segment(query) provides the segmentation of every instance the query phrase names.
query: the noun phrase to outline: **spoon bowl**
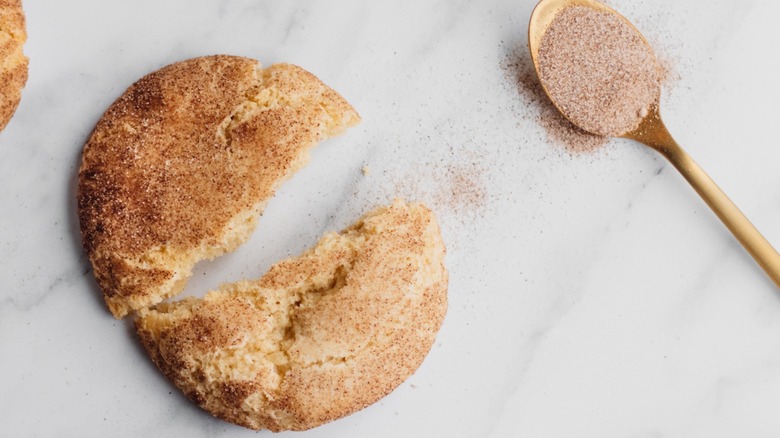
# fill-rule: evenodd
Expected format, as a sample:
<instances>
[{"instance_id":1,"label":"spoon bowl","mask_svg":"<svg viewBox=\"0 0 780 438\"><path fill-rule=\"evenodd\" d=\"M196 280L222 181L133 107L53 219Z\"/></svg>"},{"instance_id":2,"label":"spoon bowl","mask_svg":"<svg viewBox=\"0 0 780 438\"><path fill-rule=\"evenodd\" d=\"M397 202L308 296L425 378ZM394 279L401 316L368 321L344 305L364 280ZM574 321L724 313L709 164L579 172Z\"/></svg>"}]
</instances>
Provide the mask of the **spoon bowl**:
<instances>
[{"instance_id":1,"label":"spoon bowl","mask_svg":"<svg viewBox=\"0 0 780 438\"><path fill-rule=\"evenodd\" d=\"M780 287L780 255L715 183L675 141L665 126L660 115L660 99L649 108L636 128L619 136L637 141L656 150L669 160L672 164L691 185L778 287ZM582 129L587 130L570 119L554 98L544 81L540 69L539 53L544 36L559 13L568 8L577 6L590 8L602 12L613 14L621 19L635 30L645 44L650 46L639 30L624 17L605 5L593 0L541 0L532 13L529 25L528 42L532 61L541 85L555 107L568 119Z\"/></svg>"}]
</instances>

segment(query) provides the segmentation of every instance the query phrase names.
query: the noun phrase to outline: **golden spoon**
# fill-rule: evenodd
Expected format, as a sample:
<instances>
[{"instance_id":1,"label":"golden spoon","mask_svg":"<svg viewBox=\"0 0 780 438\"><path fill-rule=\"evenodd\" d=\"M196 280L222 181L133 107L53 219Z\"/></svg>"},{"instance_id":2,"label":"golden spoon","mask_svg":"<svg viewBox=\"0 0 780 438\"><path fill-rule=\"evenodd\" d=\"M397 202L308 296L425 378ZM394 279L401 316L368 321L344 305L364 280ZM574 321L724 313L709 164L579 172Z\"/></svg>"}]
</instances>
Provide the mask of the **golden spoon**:
<instances>
[{"instance_id":1,"label":"golden spoon","mask_svg":"<svg viewBox=\"0 0 780 438\"><path fill-rule=\"evenodd\" d=\"M619 136L640 142L656 150L670 161L710 207L779 288L780 286L780 255L715 183L674 140L661 120L659 110L660 102L656 101L648 111L637 128ZM592 0L541 0L532 13L529 26L529 46L533 62L542 87L552 102L565 117L569 118L566 113L553 98L542 78L539 60L539 51L543 37L558 13L571 6L582 6L613 14L626 22L641 36L640 32L627 20L609 7ZM650 45L643 39L645 44Z\"/></svg>"}]
</instances>

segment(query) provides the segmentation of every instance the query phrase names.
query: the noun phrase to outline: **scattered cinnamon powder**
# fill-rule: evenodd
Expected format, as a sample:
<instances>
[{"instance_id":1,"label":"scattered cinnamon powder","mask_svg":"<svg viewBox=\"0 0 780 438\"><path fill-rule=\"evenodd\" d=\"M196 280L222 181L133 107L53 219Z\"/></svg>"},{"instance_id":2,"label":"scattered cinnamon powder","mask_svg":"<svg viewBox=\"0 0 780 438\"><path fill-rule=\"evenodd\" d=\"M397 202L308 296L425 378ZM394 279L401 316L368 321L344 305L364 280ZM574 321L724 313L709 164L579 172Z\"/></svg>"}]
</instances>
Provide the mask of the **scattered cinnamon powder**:
<instances>
[{"instance_id":1,"label":"scattered cinnamon powder","mask_svg":"<svg viewBox=\"0 0 780 438\"><path fill-rule=\"evenodd\" d=\"M663 86L663 89L667 92L675 88L682 77L678 69L677 60L672 58L670 55L662 53L656 53L656 57L660 71L660 80ZM653 47L658 47L658 44L652 44Z\"/></svg>"},{"instance_id":2,"label":"scattered cinnamon powder","mask_svg":"<svg viewBox=\"0 0 780 438\"><path fill-rule=\"evenodd\" d=\"M434 204L442 206L455 213L462 213L471 212L479 209L484 206L486 199L486 189L482 180L481 169L477 167L455 166L448 166L444 171L444 184L439 189L434 198Z\"/></svg>"},{"instance_id":3,"label":"scattered cinnamon powder","mask_svg":"<svg viewBox=\"0 0 780 438\"><path fill-rule=\"evenodd\" d=\"M424 202L439 213L447 213L462 218L470 217L480 212L485 206L488 196L487 189L484 179L485 168L476 162L460 164L413 166L411 171L403 178L397 181L393 190L396 195L415 200ZM432 189L422 189L428 187Z\"/></svg>"},{"instance_id":4,"label":"scattered cinnamon powder","mask_svg":"<svg viewBox=\"0 0 780 438\"><path fill-rule=\"evenodd\" d=\"M632 26L616 15L587 7L575 6L564 10L557 15L543 37L539 50L540 77L556 104L572 122L586 131L605 136L619 136L636 128L651 106L657 103L660 97L661 72L652 50Z\"/></svg>"}]
</instances>

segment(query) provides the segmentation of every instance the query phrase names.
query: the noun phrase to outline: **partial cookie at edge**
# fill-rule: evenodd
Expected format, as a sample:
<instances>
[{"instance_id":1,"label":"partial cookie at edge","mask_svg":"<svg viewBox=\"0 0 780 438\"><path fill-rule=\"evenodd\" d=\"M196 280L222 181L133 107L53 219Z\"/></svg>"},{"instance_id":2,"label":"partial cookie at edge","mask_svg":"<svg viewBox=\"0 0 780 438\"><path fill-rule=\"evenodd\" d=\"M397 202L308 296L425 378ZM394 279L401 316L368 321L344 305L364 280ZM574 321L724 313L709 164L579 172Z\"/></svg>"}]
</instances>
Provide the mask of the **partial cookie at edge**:
<instances>
[{"instance_id":1,"label":"partial cookie at edge","mask_svg":"<svg viewBox=\"0 0 780 438\"><path fill-rule=\"evenodd\" d=\"M22 51L27 38L26 29L26 22L21 0L0 0L0 132L4 129L13 116L21 100L21 93L28 79L28 59Z\"/></svg>"}]
</instances>

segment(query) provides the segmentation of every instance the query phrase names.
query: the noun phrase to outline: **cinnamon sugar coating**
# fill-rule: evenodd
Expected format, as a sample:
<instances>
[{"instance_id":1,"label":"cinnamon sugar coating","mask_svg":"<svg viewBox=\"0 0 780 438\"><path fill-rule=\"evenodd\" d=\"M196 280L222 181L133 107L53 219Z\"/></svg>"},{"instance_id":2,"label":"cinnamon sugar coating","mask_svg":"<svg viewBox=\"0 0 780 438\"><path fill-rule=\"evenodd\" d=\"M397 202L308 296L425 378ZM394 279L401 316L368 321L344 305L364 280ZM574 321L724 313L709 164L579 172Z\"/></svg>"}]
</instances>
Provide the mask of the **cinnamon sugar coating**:
<instances>
[{"instance_id":1,"label":"cinnamon sugar coating","mask_svg":"<svg viewBox=\"0 0 780 438\"><path fill-rule=\"evenodd\" d=\"M133 84L104 114L84 148L78 183L78 209L84 247L93 265L95 276L113 315L119 318L134 310L153 305L181 291L196 262L230 252L250 236L263 209L279 185L307 162L309 149L322 140L337 134L360 121L357 112L338 94L308 72L294 65L280 64L261 70L256 60L232 56L209 56L176 63L150 74Z\"/></svg>"},{"instance_id":2,"label":"cinnamon sugar coating","mask_svg":"<svg viewBox=\"0 0 780 438\"><path fill-rule=\"evenodd\" d=\"M392 391L417 369L429 351L446 314L448 274L444 266L445 249L434 214L423 205L399 202L377 209L339 234L326 234L315 247L300 256L277 263L262 279L228 284L200 299L191 298L141 311L135 322L141 341L161 371L194 402L217 417L252 429L305 430L345 416L372 404Z\"/></svg>"}]
</instances>

